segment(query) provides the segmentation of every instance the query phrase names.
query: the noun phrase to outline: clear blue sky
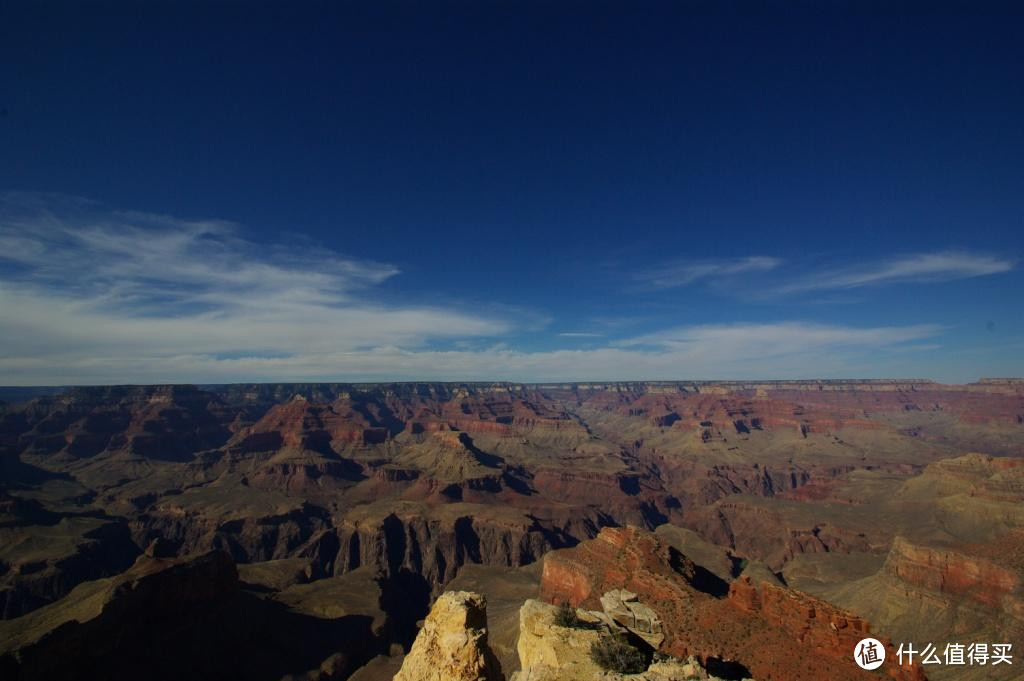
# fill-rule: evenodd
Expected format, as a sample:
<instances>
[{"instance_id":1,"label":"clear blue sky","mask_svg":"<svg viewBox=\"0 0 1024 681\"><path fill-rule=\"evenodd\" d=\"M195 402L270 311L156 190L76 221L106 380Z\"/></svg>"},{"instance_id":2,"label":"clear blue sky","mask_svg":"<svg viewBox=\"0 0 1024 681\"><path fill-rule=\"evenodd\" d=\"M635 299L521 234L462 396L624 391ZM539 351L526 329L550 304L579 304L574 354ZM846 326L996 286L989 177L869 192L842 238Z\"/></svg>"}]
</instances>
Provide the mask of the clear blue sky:
<instances>
[{"instance_id":1,"label":"clear blue sky","mask_svg":"<svg viewBox=\"0 0 1024 681\"><path fill-rule=\"evenodd\" d=\"M983 376L1024 374L1024 15L1011 4L799 3L321 3L273 8L246 3L66 3L0 6L0 376L0 384L271 380L488 379L522 380L920 376L960 382Z\"/></svg>"}]
</instances>

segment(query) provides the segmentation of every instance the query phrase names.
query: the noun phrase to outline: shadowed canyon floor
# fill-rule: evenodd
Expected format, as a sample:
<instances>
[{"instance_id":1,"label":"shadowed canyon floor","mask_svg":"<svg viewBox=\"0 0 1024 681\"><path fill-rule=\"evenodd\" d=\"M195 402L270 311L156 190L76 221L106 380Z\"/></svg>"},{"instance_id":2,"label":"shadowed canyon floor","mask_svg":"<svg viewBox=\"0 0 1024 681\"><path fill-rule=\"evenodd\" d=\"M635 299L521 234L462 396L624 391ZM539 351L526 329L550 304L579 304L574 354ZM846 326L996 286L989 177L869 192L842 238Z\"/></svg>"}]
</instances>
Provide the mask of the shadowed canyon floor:
<instances>
[{"instance_id":1,"label":"shadowed canyon floor","mask_svg":"<svg viewBox=\"0 0 1024 681\"><path fill-rule=\"evenodd\" d=\"M757 383L471 384L144 386L77 388L0 405L0 674L4 679L87 678L391 679L435 599L445 590L477 591L487 599L492 667L506 678L519 669L520 609L530 597L596 608L595 599L613 588L633 591L666 622L665 654L745 669L756 679L919 678L1012 679L1018 666L858 670L851 647L867 629L882 640L924 643L1024 643L1024 381L988 381L954 387L923 381L782 381Z\"/></svg>"}]
</instances>

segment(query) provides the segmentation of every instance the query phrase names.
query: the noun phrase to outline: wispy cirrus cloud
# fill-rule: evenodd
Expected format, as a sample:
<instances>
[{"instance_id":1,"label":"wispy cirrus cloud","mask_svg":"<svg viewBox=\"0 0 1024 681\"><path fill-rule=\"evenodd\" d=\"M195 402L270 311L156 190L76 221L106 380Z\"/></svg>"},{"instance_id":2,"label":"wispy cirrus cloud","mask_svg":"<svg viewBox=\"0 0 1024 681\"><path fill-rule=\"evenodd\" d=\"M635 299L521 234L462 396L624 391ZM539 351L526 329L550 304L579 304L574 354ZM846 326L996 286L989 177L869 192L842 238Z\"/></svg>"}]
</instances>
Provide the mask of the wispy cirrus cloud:
<instances>
[{"instance_id":1,"label":"wispy cirrus cloud","mask_svg":"<svg viewBox=\"0 0 1024 681\"><path fill-rule=\"evenodd\" d=\"M8 193L0 196L0 262L15 266L5 272L5 279L19 281L22 285L43 288L135 308L156 305L166 312L168 304L180 308L271 306L299 302L330 305L347 301L353 292L382 282L400 273L393 265L351 258L310 246L259 245L244 239L237 224L216 220L187 220L140 212L106 211L93 202L72 198Z\"/></svg>"},{"instance_id":2,"label":"wispy cirrus cloud","mask_svg":"<svg viewBox=\"0 0 1024 681\"><path fill-rule=\"evenodd\" d=\"M945 330L942 326L931 324L858 328L845 325L825 324L791 321L772 323L745 323L694 325L672 328L617 341L615 345L621 347L644 347L659 348L667 352L683 353L687 357L720 360L731 357L735 360L753 354L760 358L766 358L848 347L863 348L883 348L937 336Z\"/></svg>"},{"instance_id":3,"label":"wispy cirrus cloud","mask_svg":"<svg viewBox=\"0 0 1024 681\"><path fill-rule=\"evenodd\" d=\"M856 264L827 271L816 272L777 287L774 292L781 295L822 290L851 289L890 284L939 282L978 277L1011 271L1017 264L1014 260L994 255L957 251L922 253Z\"/></svg>"},{"instance_id":4,"label":"wispy cirrus cloud","mask_svg":"<svg viewBox=\"0 0 1024 681\"><path fill-rule=\"evenodd\" d=\"M184 220L160 215L105 210L93 203L61 197L9 194L0 199L0 325L4 330L0 353L6 363L42 357L101 363L112 357L150 361L177 355L210 355L285 356L345 351L390 344L415 347L434 339L496 336L510 331L510 322L443 306L386 305L372 302L371 288L399 274L393 265L352 258L307 244L290 247L260 245L246 239L238 226L227 222Z\"/></svg>"},{"instance_id":5,"label":"wispy cirrus cloud","mask_svg":"<svg viewBox=\"0 0 1024 681\"><path fill-rule=\"evenodd\" d=\"M886 370L886 357L899 369L911 352L927 352L944 329L933 325L865 327L792 321L681 326L616 341L586 330L559 333L569 345L573 339L591 338L590 347L532 351L515 348L515 332L523 330L514 313L482 315L453 305L419 306L375 301L374 288L400 274L394 265L349 257L299 240L290 247L259 245L234 223L109 210L89 202L59 197L7 194L0 198L0 384L54 384L332 380L503 380L542 381L698 378L786 378L866 375ZM694 281L715 275L774 268L770 263L739 261L679 275ZM608 322L609 333L623 326Z\"/></svg>"},{"instance_id":6,"label":"wispy cirrus cloud","mask_svg":"<svg viewBox=\"0 0 1024 681\"><path fill-rule=\"evenodd\" d=\"M654 289L668 289L686 286L697 282L720 283L727 279L731 279L739 275L768 272L782 266L783 260L767 256L748 256L742 258L718 260L676 260L657 265L635 274L634 280L643 287Z\"/></svg>"}]
</instances>

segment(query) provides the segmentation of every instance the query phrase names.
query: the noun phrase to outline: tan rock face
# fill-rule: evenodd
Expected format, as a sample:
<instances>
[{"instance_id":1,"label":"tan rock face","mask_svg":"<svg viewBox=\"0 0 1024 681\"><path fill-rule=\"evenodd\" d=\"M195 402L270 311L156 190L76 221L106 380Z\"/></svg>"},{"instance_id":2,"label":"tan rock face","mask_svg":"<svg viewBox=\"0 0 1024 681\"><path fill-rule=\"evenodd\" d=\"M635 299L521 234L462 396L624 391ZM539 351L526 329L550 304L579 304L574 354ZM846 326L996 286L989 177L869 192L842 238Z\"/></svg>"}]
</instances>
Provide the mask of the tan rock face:
<instances>
[{"instance_id":1,"label":"tan rock face","mask_svg":"<svg viewBox=\"0 0 1024 681\"><path fill-rule=\"evenodd\" d=\"M470 592L459 591L443 593L435 603L394 681L500 681L502 677L487 644L486 602L482 595Z\"/></svg>"},{"instance_id":2,"label":"tan rock face","mask_svg":"<svg viewBox=\"0 0 1024 681\"><path fill-rule=\"evenodd\" d=\"M517 646L522 670L515 679L522 681L539 681L543 679L569 678L590 679L602 671L590 658L591 647L598 639L601 633L596 629L583 629L562 627L554 624L554 617L557 607L530 598L525 602L520 611L520 632Z\"/></svg>"}]
</instances>

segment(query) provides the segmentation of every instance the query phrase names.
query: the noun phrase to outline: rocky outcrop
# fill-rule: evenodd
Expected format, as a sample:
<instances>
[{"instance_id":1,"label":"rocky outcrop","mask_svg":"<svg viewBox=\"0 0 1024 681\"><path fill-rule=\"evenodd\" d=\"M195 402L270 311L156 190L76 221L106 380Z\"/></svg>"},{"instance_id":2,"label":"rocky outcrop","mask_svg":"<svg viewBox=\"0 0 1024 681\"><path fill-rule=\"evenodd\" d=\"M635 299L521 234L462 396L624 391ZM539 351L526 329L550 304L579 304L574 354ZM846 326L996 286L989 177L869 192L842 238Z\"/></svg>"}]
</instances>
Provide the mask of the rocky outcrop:
<instances>
[{"instance_id":1,"label":"rocky outcrop","mask_svg":"<svg viewBox=\"0 0 1024 681\"><path fill-rule=\"evenodd\" d=\"M159 536L183 554L218 548L229 552L237 562L257 562L296 557L310 560L312 573L318 577L337 576L368 565L386 578L413 574L435 597L466 563L513 567L533 563L551 548L560 548L597 534L602 518L594 511L543 520L510 509L500 510L474 504L452 503L435 506L421 502L398 502L363 506L339 518L330 518L325 510L311 504L299 503L278 513L227 519L182 505L177 497L171 497L130 522L135 541L143 546Z\"/></svg>"},{"instance_id":2,"label":"rocky outcrop","mask_svg":"<svg viewBox=\"0 0 1024 681\"><path fill-rule=\"evenodd\" d=\"M503 678L496 661L487 644L487 626L486 603L484 597L476 593L460 591L443 593L435 602L399 672L394 676L394 681L498 681Z\"/></svg>"},{"instance_id":3,"label":"rocky outcrop","mask_svg":"<svg viewBox=\"0 0 1024 681\"><path fill-rule=\"evenodd\" d=\"M656 611L649 606L639 601L637 594L623 589L614 589L600 596L600 602L604 615L613 622L641 638L655 650L664 642L664 635L661 621Z\"/></svg>"},{"instance_id":4,"label":"rocky outcrop","mask_svg":"<svg viewBox=\"0 0 1024 681\"><path fill-rule=\"evenodd\" d=\"M517 648L521 669L517 676L512 676L512 681L550 677L557 672L569 678L589 679L603 671L590 659L591 648L599 639L600 633L596 627L584 627L572 628L555 625L556 606L531 599L526 601L520 610L520 627Z\"/></svg>"},{"instance_id":5,"label":"rocky outcrop","mask_svg":"<svg viewBox=\"0 0 1024 681\"><path fill-rule=\"evenodd\" d=\"M510 681L609 681L623 679L634 681L717 681L695 659L655 659L640 673L624 675L605 670L594 661L591 651L601 638L613 632L608 627L615 627L612 617L622 614L621 594L607 594L612 611L596 612L579 611L577 615L582 620L579 626L567 627L556 624L556 607L533 599L527 600L520 610L520 628L518 646L521 669L510 676ZM629 600L631 604L641 609L648 607L634 600Z\"/></svg>"},{"instance_id":6,"label":"rocky outcrop","mask_svg":"<svg viewBox=\"0 0 1024 681\"><path fill-rule=\"evenodd\" d=\"M592 649L604 636L629 634L634 629L618 625L613 617L623 615L624 603L628 603L641 613L647 613L646 606L627 593L609 593L607 598L611 611L577 611L577 625L565 626L556 623L556 607L530 598L519 609L519 631L517 643L520 670L510 674L509 681L673 681L721 681L710 675L696 659L681 660L660 656L652 660L648 649L646 669L626 675L604 669L594 659ZM474 592L457 591L443 593L434 604L393 681L496 681L504 678L488 645L486 607L483 596Z\"/></svg>"}]
</instances>

